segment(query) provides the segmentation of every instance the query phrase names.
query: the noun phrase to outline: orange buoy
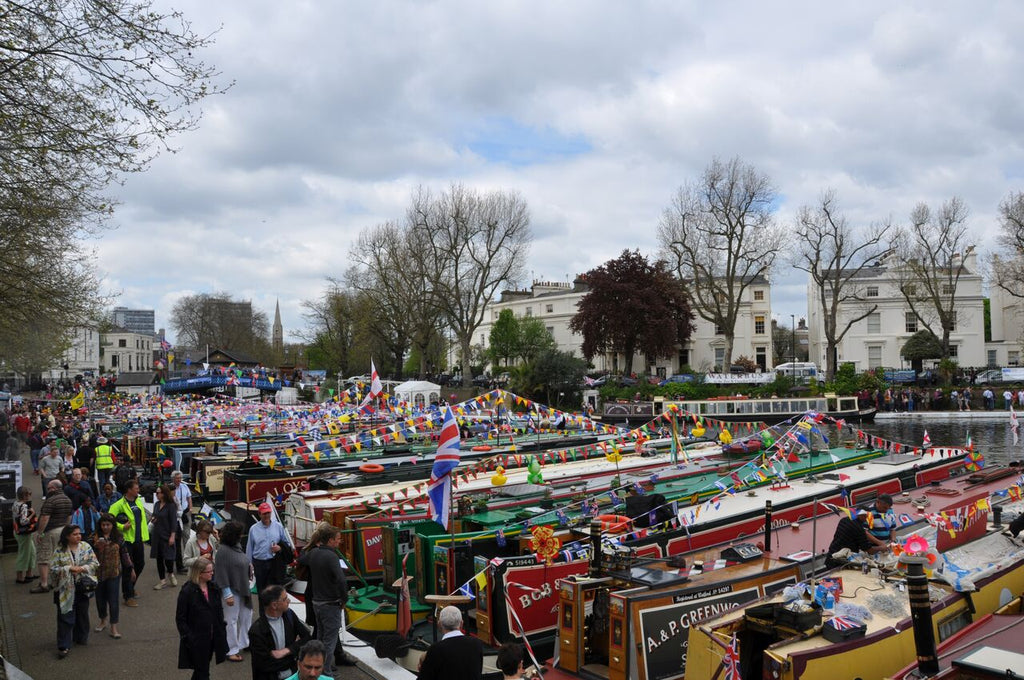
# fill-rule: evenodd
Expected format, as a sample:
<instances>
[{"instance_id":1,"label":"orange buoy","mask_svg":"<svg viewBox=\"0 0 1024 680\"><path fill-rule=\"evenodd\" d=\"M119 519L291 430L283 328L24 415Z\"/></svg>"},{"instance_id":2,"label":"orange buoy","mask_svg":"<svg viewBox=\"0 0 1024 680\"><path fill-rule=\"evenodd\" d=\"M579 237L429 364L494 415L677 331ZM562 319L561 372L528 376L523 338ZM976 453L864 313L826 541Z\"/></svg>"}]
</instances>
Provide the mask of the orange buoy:
<instances>
[{"instance_id":1,"label":"orange buoy","mask_svg":"<svg viewBox=\"0 0 1024 680\"><path fill-rule=\"evenodd\" d=\"M601 522L602 532L611 533L620 533L626 530L632 521L629 517L611 514L606 514L595 517Z\"/></svg>"},{"instance_id":2,"label":"orange buoy","mask_svg":"<svg viewBox=\"0 0 1024 680\"><path fill-rule=\"evenodd\" d=\"M376 463L365 463L360 465L358 469L362 472L366 473L373 474L384 472L385 469L383 465Z\"/></svg>"},{"instance_id":3,"label":"orange buoy","mask_svg":"<svg viewBox=\"0 0 1024 680\"><path fill-rule=\"evenodd\" d=\"M481 446L476 446L472 447L471 451L478 451L483 452L492 450L492 447L488 445L479 445Z\"/></svg>"}]
</instances>

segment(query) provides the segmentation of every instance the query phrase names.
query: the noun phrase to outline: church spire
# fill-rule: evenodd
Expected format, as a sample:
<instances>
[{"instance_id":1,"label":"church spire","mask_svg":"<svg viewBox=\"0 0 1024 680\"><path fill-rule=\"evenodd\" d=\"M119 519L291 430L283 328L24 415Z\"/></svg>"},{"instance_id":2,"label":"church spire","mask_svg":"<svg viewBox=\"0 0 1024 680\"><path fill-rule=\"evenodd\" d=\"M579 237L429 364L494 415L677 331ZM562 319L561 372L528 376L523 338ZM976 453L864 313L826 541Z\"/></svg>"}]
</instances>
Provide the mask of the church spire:
<instances>
[{"instance_id":1,"label":"church spire","mask_svg":"<svg viewBox=\"0 0 1024 680\"><path fill-rule=\"evenodd\" d=\"M279 300L277 300L275 304L275 314L272 332L272 347L274 351L280 353L283 349L283 329L280 312Z\"/></svg>"}]
</instances>

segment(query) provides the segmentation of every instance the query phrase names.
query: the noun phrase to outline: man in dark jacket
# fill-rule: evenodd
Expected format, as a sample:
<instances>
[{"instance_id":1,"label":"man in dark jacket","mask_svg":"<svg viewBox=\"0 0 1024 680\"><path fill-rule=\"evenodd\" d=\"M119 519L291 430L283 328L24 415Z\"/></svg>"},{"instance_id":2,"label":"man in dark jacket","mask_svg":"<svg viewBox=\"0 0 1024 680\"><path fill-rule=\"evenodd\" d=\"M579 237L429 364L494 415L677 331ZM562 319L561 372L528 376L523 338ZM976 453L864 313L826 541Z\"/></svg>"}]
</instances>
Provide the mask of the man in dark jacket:
<instances>
[{"instance_id":1,"label":"man in dark jacket","mask_svg":"<svg viewBox=\"0 0 1024 680\"><path fill-rule=\"evenodd\" d=\"M265 614L253 623L249 630L249 637L253 680L283 680L296 672L298 651L312 637L307 627L289 607L290 599L283 587L279 585L269 585L258 595Z\"/></svg>"},{"instance_id":2,"label":"man in dark jacket","mask_svg":"<svg viewBox=\"0 0 1024 680\"><path fill-rule=\"evenodd\" d=\"M450 678L459 678L463 680L479 680L482 675L483 653L483 642L477 638L464 635L461 631L463 620L462 612L456 606L445 606L438 615L438 624L443 634L442 639L432 645L422 659L418 680L444 680Z\"/></svg>"},{"instance_id":3,"label":"man in dark jacket","mask_svg":"<svg viewBox=\"0 0 1024 680\"><path fill-rule=\"evenodd\" d=\"M339 548L341 541L341 531L334 526L323 530L324 542L316 548L303 554L299 563L309 567L311 591L307 591L307 602L311 602L316 616L317 637L324 646L326 653L323 671L323 675L331 675L334 664L334 651L337 644L342 623L342 614L347 598L347 587L345 575L341 567ZM345 664L350 663L346 657Z\"/></svg>"}]
</instances>

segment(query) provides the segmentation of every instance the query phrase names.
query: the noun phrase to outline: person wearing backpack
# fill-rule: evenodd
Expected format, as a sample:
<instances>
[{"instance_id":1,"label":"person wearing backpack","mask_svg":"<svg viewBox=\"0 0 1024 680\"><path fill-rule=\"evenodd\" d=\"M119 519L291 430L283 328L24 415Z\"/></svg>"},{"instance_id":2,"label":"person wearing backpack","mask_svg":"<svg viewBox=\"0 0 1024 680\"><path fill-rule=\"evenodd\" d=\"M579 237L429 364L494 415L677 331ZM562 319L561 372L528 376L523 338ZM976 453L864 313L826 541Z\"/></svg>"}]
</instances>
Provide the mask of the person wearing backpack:
<instances>
[{"instance_id":1,"label":"person wearing backpack","mask_svg":"<svg viewBox=\"0 0 1024 680\"><path fill-rule=\"evenodd\" d=\"M32 568L36 561L36 552L33 534L36 528L37 518L31 504L32 490L26 486L22 486L17 489L16 501L13 506L12 513L16 540L18 549L16 561L16 583L28 583L37 577L31 574Z\"/></svg>"}]
</instances>

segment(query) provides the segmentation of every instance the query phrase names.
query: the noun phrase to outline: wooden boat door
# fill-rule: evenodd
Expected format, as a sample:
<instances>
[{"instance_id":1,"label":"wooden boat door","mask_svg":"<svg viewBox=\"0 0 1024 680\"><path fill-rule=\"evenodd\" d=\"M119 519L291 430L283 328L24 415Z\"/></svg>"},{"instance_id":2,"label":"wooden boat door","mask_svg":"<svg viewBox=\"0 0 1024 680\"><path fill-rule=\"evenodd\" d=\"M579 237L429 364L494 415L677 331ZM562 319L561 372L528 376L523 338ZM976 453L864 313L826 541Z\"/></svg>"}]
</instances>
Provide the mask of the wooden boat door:
<instances>
[{"instance_id":1,"label":"wooden boat door","mask_svg":"<svg viewBox=\"0 0 1024 680\"><path fill-rule=\"evenodd\" d=\"M559 597L558 627L559 667L573 673L578 673L586 663L588 651L588 627L586 623L587 616L593 614L595 598L602 592L607 599L608 588L613 579L607 577L594 579L583 577L573 577L557 581Z\"/></svg>"}]
</instances>

